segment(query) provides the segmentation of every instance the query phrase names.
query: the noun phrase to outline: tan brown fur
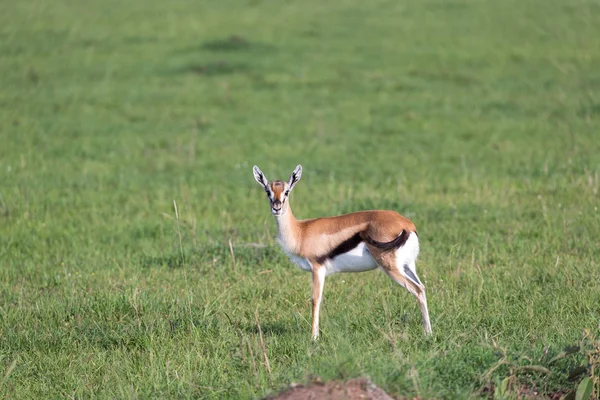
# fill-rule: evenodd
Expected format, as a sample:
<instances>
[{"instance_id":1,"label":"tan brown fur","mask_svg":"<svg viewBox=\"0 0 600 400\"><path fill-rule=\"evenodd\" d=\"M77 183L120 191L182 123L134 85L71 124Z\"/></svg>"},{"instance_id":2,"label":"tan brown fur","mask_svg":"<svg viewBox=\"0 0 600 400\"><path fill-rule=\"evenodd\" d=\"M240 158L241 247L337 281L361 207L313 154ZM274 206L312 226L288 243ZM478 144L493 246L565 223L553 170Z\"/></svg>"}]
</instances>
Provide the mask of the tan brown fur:
<instances>
[{"instance_id":1,"label":"tan brown fur","mask_svg":"<svg viewBox=\"0 0 600 400\"><path fill-rule=\"evenodd\" d=\"M312 260L321 255L329 252L338 244L359 232L362 239L366 241L367 237L382 242L387 242L393 240L404 230L408 232L416 232L415 225L408 219L394 211L386 210L363 211L332 217L327 217L304 220L298 220L294 217L289 202L283 206L287 207L285 215L293 236L291 240L290 247L298 256Z\"/></svg>"}]
</instances>

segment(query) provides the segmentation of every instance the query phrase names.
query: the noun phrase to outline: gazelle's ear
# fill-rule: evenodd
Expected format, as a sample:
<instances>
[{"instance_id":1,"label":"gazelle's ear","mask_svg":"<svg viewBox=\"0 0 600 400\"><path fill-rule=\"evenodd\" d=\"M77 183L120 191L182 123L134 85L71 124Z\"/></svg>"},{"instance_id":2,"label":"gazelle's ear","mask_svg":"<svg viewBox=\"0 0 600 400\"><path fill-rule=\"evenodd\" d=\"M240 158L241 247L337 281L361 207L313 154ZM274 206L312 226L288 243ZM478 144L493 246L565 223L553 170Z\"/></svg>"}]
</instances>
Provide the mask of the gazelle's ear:
<instances>
[{"instance_id":1,"label":"gazelle's ear","mask_svg":"<svg viewBox=\"0 0 600 400\"><path fill-rule=\"evenodd\" d=\"M301 179L302 173L302 166L298 165L294 170L291 175L288 182L289 188L289 190L292 190L296 183Z\"/></svg>"},{"instance_id":2,"label":"gazelle's ear","mask_svg":"<svg viewBox=\"0 0 600 400\"><path fill-rule=\"evenodd\" d=\"M253 172L255 180L264 188L268 185L268 181L265 176L263 172L255 165L253 168Z\"/></svg>"}]
</instances>

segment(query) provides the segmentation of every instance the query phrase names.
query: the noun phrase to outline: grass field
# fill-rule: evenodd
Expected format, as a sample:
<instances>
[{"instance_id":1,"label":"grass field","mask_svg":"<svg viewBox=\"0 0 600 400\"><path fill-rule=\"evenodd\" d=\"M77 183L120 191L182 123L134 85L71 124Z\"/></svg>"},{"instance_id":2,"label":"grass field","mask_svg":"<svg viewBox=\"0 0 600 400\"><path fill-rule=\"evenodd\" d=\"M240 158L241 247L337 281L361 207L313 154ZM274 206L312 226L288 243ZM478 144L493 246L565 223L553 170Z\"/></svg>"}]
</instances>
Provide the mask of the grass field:
<instances>
[{"instance_id":1,"label":"grass field","mask_svg":"<svg viewBox=\"0 0 600 400\"><path fill-rule=\"evenodd\" d=\"M600 326L600 4L596 1L358 1L118 1L27 0L0 3L0 398L256 398L317 375L326 381L366 375L392 395L452 399L485 396L508 376L507 396L529 389L545 394L573 388L582 377L568 381L569 370L584 362L584 351L550 362L565 347L580 342L586 328L597 340ZM394 209L416 222L422 247L418 269L427 286L434 336L423 337L416 300L380 272L331 276L326 282L319 343L310 342L310 276L290 263L277 246L275 225L262 189L253 180L251 169L257 163L270 179L285 179L299 162L305 171L290 200L297 218L306 218L374 208ZM260 323L271 372L266 369L255 316Z\"/></svg>"}]
</instances>

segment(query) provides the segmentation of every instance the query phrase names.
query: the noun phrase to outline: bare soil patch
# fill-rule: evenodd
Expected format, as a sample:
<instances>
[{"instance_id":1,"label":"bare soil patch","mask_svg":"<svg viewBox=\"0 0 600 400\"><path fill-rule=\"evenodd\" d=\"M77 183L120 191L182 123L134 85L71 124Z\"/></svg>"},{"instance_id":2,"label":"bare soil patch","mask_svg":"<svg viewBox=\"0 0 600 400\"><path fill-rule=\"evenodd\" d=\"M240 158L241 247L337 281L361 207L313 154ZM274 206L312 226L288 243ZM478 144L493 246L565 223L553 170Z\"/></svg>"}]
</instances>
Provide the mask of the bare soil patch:
<instances>
[{"instance_id":1,"label":"bare soil patch","mask_svg":"<svg viewBox=\"0 0 600 400\"><path fill-rule=\"evenodd\" d=\"M267 397L266 400L303 400L307 399L320 400L339 400L343 399L348 400L366 399L375 400L400 400L400 398L394 397L388 394L382 389L378 387L366 378L357 378L346 381L337 381L323 382L317 378L308 384L293 384L287 389L277 394Z\"/></svg>"}]
</instances>

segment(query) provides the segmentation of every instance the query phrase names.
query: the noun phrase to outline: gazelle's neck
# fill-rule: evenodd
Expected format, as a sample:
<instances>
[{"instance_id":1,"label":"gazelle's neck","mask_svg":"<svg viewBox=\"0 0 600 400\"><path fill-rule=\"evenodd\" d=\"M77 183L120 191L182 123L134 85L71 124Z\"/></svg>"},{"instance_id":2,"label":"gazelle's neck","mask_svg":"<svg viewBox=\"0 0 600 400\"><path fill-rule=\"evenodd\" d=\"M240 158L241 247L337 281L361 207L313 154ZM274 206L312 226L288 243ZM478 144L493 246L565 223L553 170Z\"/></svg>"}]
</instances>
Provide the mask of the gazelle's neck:
<instances>
[{"instance_id":1,"label":"gazelle's neck","mask_svg":"<svg viewBox=\"0 0 600 400\"><path fill-rule=\"evenodd\" d=\"M278 239L285 251L293 253L297 253L300 246L299 227L299 223L294 216L288 200L283 207L283 211L281 215L276 215L275 218L277 225L279 238Z\"/></svg>"}]
</instances>

